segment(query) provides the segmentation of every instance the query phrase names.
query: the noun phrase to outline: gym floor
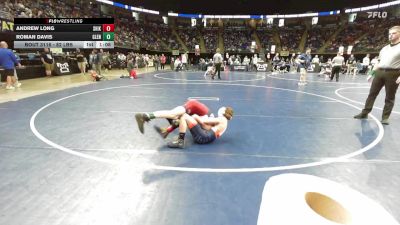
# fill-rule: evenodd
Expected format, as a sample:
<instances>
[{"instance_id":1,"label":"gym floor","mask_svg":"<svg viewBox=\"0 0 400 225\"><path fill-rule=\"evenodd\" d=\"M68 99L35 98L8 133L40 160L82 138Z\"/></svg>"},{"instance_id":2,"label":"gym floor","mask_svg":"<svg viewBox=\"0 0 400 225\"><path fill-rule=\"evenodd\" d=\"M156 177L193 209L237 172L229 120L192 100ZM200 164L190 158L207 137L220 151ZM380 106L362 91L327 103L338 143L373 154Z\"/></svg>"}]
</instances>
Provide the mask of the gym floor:
<instances>
[{"instance_id":1,"label":"gym floor","mask_svg":"<svg viewBox=\"0 0 400 225\"><path fill-rule=\"evenodd\" d=\"M29 224L54 225L126 225L130 224L151 225L256 225L263 189L269 177L284 173L298 173L314 175L332 180L357 190L380 204L400 222L400 149L400 103L397 99L388 126L381 126L380 120L385 94L383 89L375 102L375 107L368 120L355 120L352 116L360 112L369 90L369 84L363 75L351 76L342 75L339 82L332 82L313 74L308 74L308 85L298 86L299 75L295 73L277 74L267 73L221 72L222 80L212 80L197 71L177 72L165 71L141 74L138 79L113 79L93 83L86 78L77 85L55 80L68 78L48 78L26 81L21 88L34 96L15 99L12 92L2 93L4 99L0 106L0 224L15 225ZM184 150L170 149L165 144L177 135L177 131L164 140L153 129L153 125L166 126L166 119L157 119L145 124L145 135L139 132L134 117L135 113L171 109L182 104L189 98L202 100L215 114L220 106L233 106L235 114L223 136L211 144L205 145L194 144L188 132ZM50 84L42 84L50 80L60 84L61 90L55 91Z\"/></svg>"}]
</instances>

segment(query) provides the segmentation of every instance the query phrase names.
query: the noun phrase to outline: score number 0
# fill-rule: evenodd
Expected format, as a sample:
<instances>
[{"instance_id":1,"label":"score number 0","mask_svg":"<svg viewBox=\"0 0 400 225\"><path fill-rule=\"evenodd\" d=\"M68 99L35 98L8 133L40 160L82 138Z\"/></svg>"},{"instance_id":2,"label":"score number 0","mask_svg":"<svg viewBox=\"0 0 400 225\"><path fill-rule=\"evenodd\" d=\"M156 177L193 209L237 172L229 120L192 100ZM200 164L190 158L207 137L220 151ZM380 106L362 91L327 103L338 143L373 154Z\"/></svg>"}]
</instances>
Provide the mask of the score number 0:
<instances>
[{"instance_id":1,"label":"score number 0","mask_svg":"<svg viewBox=\"0 0 400 225\"><path fill-rule=\"evenodd\" d=\"M103 32L114 32L114 24L103 24Z\"/></svg>"}]
</instances>

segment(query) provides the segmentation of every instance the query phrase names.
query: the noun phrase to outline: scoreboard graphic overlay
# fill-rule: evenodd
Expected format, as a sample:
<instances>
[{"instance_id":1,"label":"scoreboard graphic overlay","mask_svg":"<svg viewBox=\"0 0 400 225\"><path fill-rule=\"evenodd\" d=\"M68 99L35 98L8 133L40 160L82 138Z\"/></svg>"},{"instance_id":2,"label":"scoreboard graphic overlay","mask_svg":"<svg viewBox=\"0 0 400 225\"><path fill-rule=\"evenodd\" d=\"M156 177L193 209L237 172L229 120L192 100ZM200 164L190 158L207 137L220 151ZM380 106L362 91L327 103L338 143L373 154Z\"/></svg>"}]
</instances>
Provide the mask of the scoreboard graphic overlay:
<instances>
[{"instance_id":1,"label":"scoreboard graphic overlay","mask_svg":"<svg viewBox=\"0 0 400 225\"><path fill-rule=\"evenodd\" d=\"M114 18L15 18L14 23L14 29L15 35L14 48L16 49L61 48L69 48L73 49L80 48L88 49L101 48L107 49L114 48Z\"/></svg>"}]
</instances>

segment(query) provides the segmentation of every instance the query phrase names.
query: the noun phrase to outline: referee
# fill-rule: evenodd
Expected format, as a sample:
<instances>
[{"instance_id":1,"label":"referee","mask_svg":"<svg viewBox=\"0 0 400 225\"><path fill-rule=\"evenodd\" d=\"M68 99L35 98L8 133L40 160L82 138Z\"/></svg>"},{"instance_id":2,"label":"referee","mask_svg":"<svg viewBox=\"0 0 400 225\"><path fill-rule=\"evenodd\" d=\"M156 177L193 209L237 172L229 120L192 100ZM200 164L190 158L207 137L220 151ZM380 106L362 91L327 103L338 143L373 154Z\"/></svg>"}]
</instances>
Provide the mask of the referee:
<instances>
[{"instance_id":1,"label":"referee","mask_svg":"<svg viewBox=\"0 0 400 225\"><path fill-rule=\"evenodd\" d=\"M213 62L216 68L216 73L218 73L218 79L220 79L221 81L220 72L223 59L222 55L220 53L220 49L218 48L217 47L216 52L213 57ZM214 79L215 75L216 74L212 75L212 79Z\"/></svg>"},{"instance_id":2,"label":"referee","mask_svg":"<svg viewBox=\"0 0 400 225\"><path fill-rule=\"evenodd\" d=\"M340 55L342 54L341 53L337 53L337 57L336 55L332 60L332 65L333 65L331 74L330 79L331 82L336 74L336 82L340 81L339 80L339 75L343 65L344 61L344 57Z\"/></svg>"},{"instance_id":3,"label":"referee","mask_svg":"<svg viewBox=\"0 0 400 225\"><path fill-rule=\"evenodd\" d=\"M13 90L16 88L12 85L17 85L16 80L14 76L14 71L16 63L20 68L22 66L21 65L18 61L13 52L9 49L8 50L8 45L5 41L1 41L0 44L0 66L4 68L5 75L7 80L6 90Z\"/></svg>"},{"instance_id":4,"label":"referee","mask_svg":"<svg viewBox=\"0 0 400 225\"><path fill-rule=\"evenodd\" d=\"M373 107L376 98L383 86L385 86L386 93L385 102L382 114L382 118L381 123L385 125L389 124L388 120L394 105L395 99L395 95L399 85L400 81L400 26L395 26L389 29L389 38L390 44L381 49L379 56L379 63L375 66L371 72L376 75L373 79L368 97L366 101L365 106L361 113L354 116L354 118L359 119L366 119L371 111Z\"/></svg>"}]
</instances>

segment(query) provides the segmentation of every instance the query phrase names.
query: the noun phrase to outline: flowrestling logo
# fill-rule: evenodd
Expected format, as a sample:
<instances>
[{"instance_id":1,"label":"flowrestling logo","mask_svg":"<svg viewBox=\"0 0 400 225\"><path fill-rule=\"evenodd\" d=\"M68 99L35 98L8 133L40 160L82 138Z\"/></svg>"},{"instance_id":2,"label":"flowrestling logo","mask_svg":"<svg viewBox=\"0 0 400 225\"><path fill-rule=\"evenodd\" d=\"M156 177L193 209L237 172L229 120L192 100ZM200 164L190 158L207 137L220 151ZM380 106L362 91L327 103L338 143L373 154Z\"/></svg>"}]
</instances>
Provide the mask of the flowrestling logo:
<instances>
[{"instance_id":1,"label":"flowrestling logo","mask_svg":"<svg viewBox=\"0 0 400 225\"><path fill-rule=\"evenodd\" d=\"M367 12L368 14L368 18L380 18L384 19L387 18L388 13L385 11L379 12L381 11L376 11L374 12Z\"/></svg>"}]
</instances>

